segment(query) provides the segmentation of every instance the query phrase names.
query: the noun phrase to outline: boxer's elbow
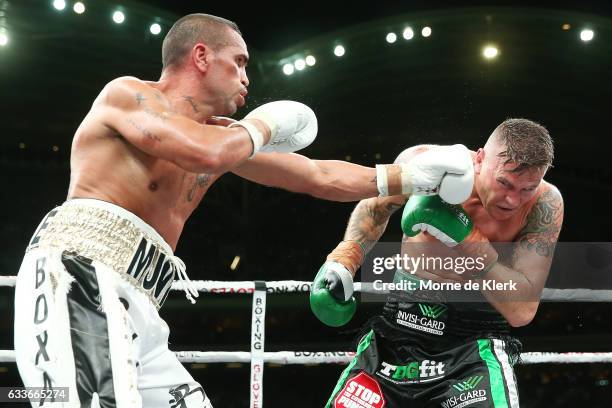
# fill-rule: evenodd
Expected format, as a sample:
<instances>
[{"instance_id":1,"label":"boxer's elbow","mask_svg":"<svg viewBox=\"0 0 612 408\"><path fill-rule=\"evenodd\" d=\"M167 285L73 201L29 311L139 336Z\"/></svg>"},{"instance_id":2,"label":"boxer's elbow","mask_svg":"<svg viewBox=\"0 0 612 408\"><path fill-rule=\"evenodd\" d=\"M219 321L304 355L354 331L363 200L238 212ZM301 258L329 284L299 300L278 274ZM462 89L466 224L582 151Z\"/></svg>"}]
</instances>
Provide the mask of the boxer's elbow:
<instances>
[{"instance_id":1,"label":"boxer's elbow","mask_svg":"<svg viewBox=\"0 0 612 408\"><path fill-rule=\"evenodd\" d=\"M539 302L526 302L522 303L504 316L510 325L511 326L516 328L526 326L532 322L537 312Z\"/></svg>"}]
</instances>

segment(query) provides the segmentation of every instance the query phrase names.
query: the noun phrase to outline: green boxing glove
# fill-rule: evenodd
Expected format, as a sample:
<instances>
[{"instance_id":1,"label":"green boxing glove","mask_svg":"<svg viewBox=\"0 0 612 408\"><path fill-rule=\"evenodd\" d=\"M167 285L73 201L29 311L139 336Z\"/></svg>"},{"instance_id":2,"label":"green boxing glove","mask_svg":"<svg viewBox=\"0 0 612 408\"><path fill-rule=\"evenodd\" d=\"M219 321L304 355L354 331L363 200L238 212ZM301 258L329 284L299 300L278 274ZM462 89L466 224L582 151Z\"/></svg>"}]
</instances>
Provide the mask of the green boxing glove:
<instances>
[{"instance_id":1,"label":"green boxing glove","mask_svg":"<svg viewBox=\"0 0 612 408\"><path fill-rule=\"evenodd\" d=\"M412 195L406 204L402 215L401 226L404 233L411 238L424 230L446 245L455 249L460 254L477 260L478 267L464 274L469 277L481 278L491 269L498 259L498 254L487 238L473 223L470 217L460 205L452 205L445 202L438 196L422 196ZM465 273L456 271L457 275Z\"/></svg>"},{"instance_id":2,"label":"green boxing glove","mask_svg":"<svg viewBox=\"0 0 612 408\"><path fill-rule=\"evenodd\" d=\"M472 231L474 227L470 218L460 205L452 205L445 202L437 195L431 196L426 196L412 195L406 204L402 216L401 223L401 227L405 235L412 237L423 231L427 232L448 246L452 247L464 241Z\"/></svg>"},{"instance_id":3,"label":"green boxing glove","mask_svg":"<svg viewBox=\"0 0 612 408\"><path fill-rule=\"evenodd\" d=\"M327 261L322 265L317 274L312 285L310 296L310 303L311 309L317 318L326 325L334 327L342 326L351 320L356 310L356 301L353 295L353 278L351 273L343 264L332 261Z\"/></svg>"}]
</instances>

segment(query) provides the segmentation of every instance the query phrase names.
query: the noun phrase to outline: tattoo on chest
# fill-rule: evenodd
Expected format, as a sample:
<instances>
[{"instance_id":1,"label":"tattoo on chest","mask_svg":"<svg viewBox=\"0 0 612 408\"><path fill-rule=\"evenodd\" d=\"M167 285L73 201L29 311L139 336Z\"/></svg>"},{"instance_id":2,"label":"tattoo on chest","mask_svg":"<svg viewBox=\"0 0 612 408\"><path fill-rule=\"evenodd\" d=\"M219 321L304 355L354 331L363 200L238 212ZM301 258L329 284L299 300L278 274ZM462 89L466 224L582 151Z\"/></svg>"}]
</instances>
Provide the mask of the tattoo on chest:
<instances>
[{"instance_id":1,"label":"tattoo on chest","mask_svg":"<svg viewBox=\"0 0 612 408\"><path fill-rule=\"evenodd\" d=\"M202 188L208 185L209 184L212 177L211 175L204 173L202 174L198 174L193 184L189 190L188 191L187 197L187 201L190 202L192 201L195 195L198 188Z\"/></svg>"}]
</instances>

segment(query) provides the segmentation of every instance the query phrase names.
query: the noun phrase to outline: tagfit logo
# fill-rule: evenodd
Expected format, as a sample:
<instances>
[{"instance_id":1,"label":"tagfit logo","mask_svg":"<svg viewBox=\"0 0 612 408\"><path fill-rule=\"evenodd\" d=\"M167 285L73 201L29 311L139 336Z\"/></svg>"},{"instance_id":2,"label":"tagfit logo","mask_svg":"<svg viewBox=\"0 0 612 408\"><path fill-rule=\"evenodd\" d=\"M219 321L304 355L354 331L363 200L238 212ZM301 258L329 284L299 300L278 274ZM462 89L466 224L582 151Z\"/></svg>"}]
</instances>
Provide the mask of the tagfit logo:
<instances>
[{"instance_id":1,"label":"tagfit logo","mask_svg":"<svg viewBox=\"0 0 612 408\"><path fill-rule=\"evenodd\" d=\"M383 361L381 364L382 368L378 370L376 374L392 382L399 384L418 383L436 380L444 377L445 373L444 369L445 365L444 363L430 360L424 360L420 362L417 361L409 363L405 365L394 365Z\"/></svg>"}]
</instances>

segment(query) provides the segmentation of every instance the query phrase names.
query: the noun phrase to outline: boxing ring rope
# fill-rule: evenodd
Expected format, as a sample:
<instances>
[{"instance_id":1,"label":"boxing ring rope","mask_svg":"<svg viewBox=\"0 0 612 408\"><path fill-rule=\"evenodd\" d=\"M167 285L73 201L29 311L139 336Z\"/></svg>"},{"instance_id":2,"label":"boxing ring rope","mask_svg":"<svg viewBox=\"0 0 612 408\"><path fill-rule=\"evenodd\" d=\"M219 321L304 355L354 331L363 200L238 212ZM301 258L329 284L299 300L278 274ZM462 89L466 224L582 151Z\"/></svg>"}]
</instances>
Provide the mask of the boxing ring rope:
<instances>
[{"instance_id":1,"label":"boxing ring rope","mask_svg":"<svg viewBox=\"0 0 612 408\"><path fill-rule=\"evenodd\" d=\"M564 302L568 301L577 302L612 302L612 290L574 289L560 289L544 288L542 296L542 300L558 302ZM255 281L226 281L196 280L192 282L194 286L199 292L206 293L230 294L241 293L253 293L255 290ZM284 280L282 281L265 281L267 294L306 292L310 292L311 281ZM355 282L354 285L355 292L384 294L384 291L373 289L370 283L364 284L360 282ZM0 286L6 286L15 287L16 276L0 276ZM174 282L171 290L183 290L183 286L181 282Z\"/></svg>"},{"instance_id":2,"label":"boxing ring rope","mask_svg":"<svg viewBox=\"0 0 612 408\"><path fill-rule=\"evenodd\" d=\"M266 294L310 292L311 282L290 280L280 281L191 281L198 292L222 294L253 294L251 337L251 352L239 351L234 352L216 351L187 351L175 352L179 361L186 363L251 363L250 390L250 407L263 407L263 374L264 362L282 365L295 364L345 364L351 361L354 356L353 352L336 351L332 352L294 351L265 352L265 328ZM539 352L521 353L522 364L561 363L612 363L612 352L584 353L577 352L565 353ZM612 290L568 289L551 289L545 288L541 300L559 301L612 302ZM355 282L355 292L384 294L379 290L374 290L371 285ZM0 350L0 362L15 362L15 355L13 350ZM0 276L0 286L15 287L16 276ZM183 290L183 282L174 282L171 290Z\"/></svg>"}]
</instances>

